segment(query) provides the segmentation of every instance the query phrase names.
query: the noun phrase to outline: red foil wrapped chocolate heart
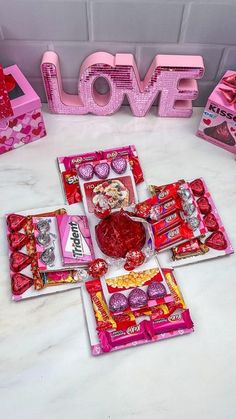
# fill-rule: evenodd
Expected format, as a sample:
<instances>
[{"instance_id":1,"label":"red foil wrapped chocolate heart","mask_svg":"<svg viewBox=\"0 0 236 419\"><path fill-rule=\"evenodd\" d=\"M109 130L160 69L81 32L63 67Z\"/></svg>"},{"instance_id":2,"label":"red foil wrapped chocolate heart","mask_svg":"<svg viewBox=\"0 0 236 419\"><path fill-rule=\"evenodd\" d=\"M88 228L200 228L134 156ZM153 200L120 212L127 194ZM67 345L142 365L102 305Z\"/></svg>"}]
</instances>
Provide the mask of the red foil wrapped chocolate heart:
<instances>
[{"instance_id":1,"label":"red foil wrapped chocolate heart","mask_svg":"<svg viewBox=\"0 0 236 419\"><path fill-rule=\"evenodd\" d=\"M15 295L20 295L22 294L33 285L34 282L33 279L27 276L20 273L15 273L12 277L11 283L12 287L12 293Z\"/></svg>"},{"instance_id":2,"label":"red foil wrapped chocolate heart","mask_svg":"<svg viewBox=\"0 0 236 419\"><path fill-rule=\"evenodd\" d=\"M205 245L216 250L225 250L227 247L227 242L225 238L223 233L220 231L216 231L218 232L213 232L205 241Z\"/></svg>"},{"instance_id":3,"label":"red foil wrapped chocolate heart","mask_svg":"<svg viewBox=\"0 0 236 419\"><path fill-rule=\"evenodd\" d=\"M10 246L12 250L19 250L23 248L29 241L29 237L26 235L19 232L14 232L10 234L9 233L8 239Z\"/></svg>"},{"instance_id":4,"label":"red foil wrapped chocolate heart","mask_svg":"<svg viewBox=\"0 0 236 419\"><path fill-rule=\"evenodd\" d=\"M196 179L190 183L190 186L192 191L195 196L200 196L204 195L205 191L204 185L201 179Z\"/></svg>"},{"instance_id":5,"label":"red foil wrapped chocolate heart","mask_svg":"<svg viewBox=\"0 0 236 419\"><path fill-rule=\"evenodd\" d=\"M211 209L211 206L207 198L206 197L202 197L198 199L197 202L199 209L202 214L206 214L210 213Z\"/></svg>"},{"instance_id":6,"label":"red foil wrapped chocolate heart","mask_svg":"<svg viewBox=\"0 0 236 419\"><path fill-rule=\"evenodd\" d=\"M208 230L209 231L217 231L219 229L219 225L215 216L213 213L208 213L204 218L204 223Z\"/></svg>"},{"instance_id":7,"label":"red foil wrapped chocolate heart","mask_svg":"<svg viewBox=\"0 0 236 419\"><path fill-rule=\"evenodd\" d=\"M31 257L23 253L19 252L13 252L10 257L10 264L11 270L15 272L19 272L29 265L31 262Z\"/></svg>"},{"instance_id":8,"label":"red foil wrapped chocolate heart","mask_svg":"<svg viewBox=\"0 0 236 419\"><path fill-rule=\"evenodd\" d=\"M27 217L17 214L9 214L7 218L7 224L10 230L13 232L19 231L25 224L27 220Z\"/></svg>"},{"instance_id":9,"label":"red foil wrapped chocolate heart","mask_svg":"<svg viewBox=\"0 0 236 419\"><path fill-rule=\"evenodd\" d=\"M102 252L106 255L115 258L124 258L129 250L134 250L132 249L141 250L145 244L146 236L145 229L142 223L137 221L132 220L127 213L122 210L117 212L113 212L109 217L103 220L97 225L95 229L97 242Z\"/></svg>"}]
</instances>

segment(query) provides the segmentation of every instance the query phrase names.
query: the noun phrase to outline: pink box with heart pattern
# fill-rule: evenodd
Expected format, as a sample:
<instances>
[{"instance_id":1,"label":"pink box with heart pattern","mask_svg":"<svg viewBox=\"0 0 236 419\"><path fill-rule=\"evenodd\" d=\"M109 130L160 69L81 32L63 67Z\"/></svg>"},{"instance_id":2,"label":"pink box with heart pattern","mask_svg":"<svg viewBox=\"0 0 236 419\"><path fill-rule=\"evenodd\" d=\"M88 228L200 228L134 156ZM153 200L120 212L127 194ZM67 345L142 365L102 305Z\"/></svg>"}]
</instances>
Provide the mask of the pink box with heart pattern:
<instances>
[{"instance_id":1,"label":"pink box with heart pattern","mask_svg":"<svg viewBox=\"0 0 236 419\"><path fill-rule=\"evenodd\" d=\"M13 112L13 116L6 118L0 118L0 154L4 153L46 136L46 132L41 110L41 103L40 99L20 70L17 65L13 65L4 69L3 72L5 76L11 74L14 79L16 84L14 89L8 93L8 94Z\"/></svg>"},{"instance_id":2,"label":"pink box with heart pattern","mask_svg":"<svg viewBox=\"0 0 236 419\"><path fill-rule=\"evenodd\" d=\"M215 88L209 97L201 119L197 134L200 137L228 151L236 154L236 71L227 71Z\"/></svg>"}]
</instances>

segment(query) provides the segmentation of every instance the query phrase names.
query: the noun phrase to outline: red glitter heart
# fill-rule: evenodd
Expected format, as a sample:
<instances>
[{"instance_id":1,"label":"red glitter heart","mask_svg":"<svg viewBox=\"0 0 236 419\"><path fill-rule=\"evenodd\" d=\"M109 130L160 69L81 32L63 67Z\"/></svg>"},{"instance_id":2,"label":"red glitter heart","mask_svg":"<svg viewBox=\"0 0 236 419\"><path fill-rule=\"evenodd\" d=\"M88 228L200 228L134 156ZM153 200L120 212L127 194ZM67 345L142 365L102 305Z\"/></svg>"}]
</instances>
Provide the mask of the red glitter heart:
<instances>
[{"instance_id":1,"label":"red glitter heart","mask_svg":"<svg viewBox=\"0 0 236 419\"><path fill-rule=\"evenodd\" d=\"M11 270L15 272L19 272L31 263L31 257L23 253L19 252L14 252L11 254L10 261Z\"/></svg>"},{"instance_id":2,"label":"red glitter heart","mask_svg":"<svg viewBox=\"0 0 236 419\"><path fill-rule=\"evenodd\" d=\"M204 124L205 124L209 126L211 122L211 120L210 119L206 119L204 118L203 120Z\"/></svg>"},{"instance_id":3,"label":"red glitter heart","mask_svg":"<svg viewBox=\"0 0 236 419\"><path fill-rule=\"evenodd\" d=\"M227 247L227 242L222 232L220 231L216 231L218 232L214 232L206 239L205 243L207 246L216 250L225 250Z\"/></svg>"},{"instance_id":4,"label":"red glitter heart","mask_svg":"<svg viewBox=\"0 0 236 419\"><path fill-rule=\"evenodd\" d=\"M38 136L40 133L42 128L39 126L39 127L32 130L32 134L36 136Z\"/></svg>"},{"instance_id":5,"label":"red glitter heart","mask_svg":"<svg viewBox=\"0 0 236 419\"><path fill-rule=\"evenodd\" d=\"M14 233L9 234L8 238L10 245L11 249L14 250L19 250L23 248L28 242L29 241L29 237L26 235L18 232L14 232Z\"/></svg>"},{"instance_id":6,"label":"red glitter heart","mask_svg":"<svg viewBox=\"0 0 236 419\"><path fill-rule=\"evenodd\" d=\"M25 224L27 220L27 217L17 214L9 214L7 218L7 224L10 230L10 231L15 232L20 230Z\"/></svg>"},{"instance_id":7,"label":"red glitter heart","mask_svg":"<svg viewBox=\"0 0 236 419\"><path fill-rule=\"evenodd\" d=\"M208 213L204 218L204 223L208 230L209 231L217 231L219 229L219 225L215 216L213 213Z\"/></svg>"},{"instance_id":8,"label":"red glitter heart","mask_svg":"<svg viewBox=\"0 0 236 419\"><path fill-rule=\"evenodd\" d=\"M202 214L208 214L211 210L211 206L207 198L206 197L202 197L198 199L197 202L199 209Z\"/></svg>"},{"instance_id":9,"label":"red glitter heart","mask_svg":"<svg viewBox=\"0 0 236 419\"><path fill-rule=\"evenodd\" d=\"M20 273L15 273L12 277L12 282L11 280L12 288L12 293L15 295L20 295L22 294L33 285L34 282L33 279L27 276Z\"/></svg>"},{"instance_id":10,"label":"red glitter heart","mask_svg":"<svg viewBox=\"0 0 236 419\"><path fill-rule=\"evenodd\" d=\"M201 179L196 179L190 183L190 186L194 195L197 196L202 196L204 194L205 190L204 185Z\"/></svg>"}]
</instances>

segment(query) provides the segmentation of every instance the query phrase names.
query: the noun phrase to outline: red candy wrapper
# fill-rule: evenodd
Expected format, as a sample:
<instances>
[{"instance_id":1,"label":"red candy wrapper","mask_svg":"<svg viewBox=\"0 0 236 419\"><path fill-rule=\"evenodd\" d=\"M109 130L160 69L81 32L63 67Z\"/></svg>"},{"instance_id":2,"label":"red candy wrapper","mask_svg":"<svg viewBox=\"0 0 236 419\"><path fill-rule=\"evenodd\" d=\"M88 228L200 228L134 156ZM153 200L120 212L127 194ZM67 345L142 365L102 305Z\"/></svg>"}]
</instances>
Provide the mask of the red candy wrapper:
<instances>
[{"instance_id":1,"label":"red candy wrapper","mask_svg":"<svg viewBox=\"0 0 236 419\"><path fill-rule=\"evenodd\" d=\"M134 250L132 249L141 250L144 245L146 240L146 236L145 229L142 223L137 221L132 220L129 216L125 211L122 210L117 212L112 213L109 217L103 220L97 225L95 229L96 233L96 238L99 246L102 252L106 255L113 258L124 258L129 250Z\"/></svg>"},{"instance_id":2,"label":"red candy wrapper","mask_svg":"<svg viewBox=\"0 0 236 419\"><path fill-rule=\"evenodd\" d=\"M182 208L181 200L177 197L170 200L162 204L159 204L155 205L156 197L151 198L153 201L153 206L150 212L150 217L152 221L157 221L171 214L177 210Z\"/></svg>"},{"instance_id":3,"label":"red candy wrapper","mask_svg":"<svg viewBox=\"0 0 236 419\"><path fill-rule=\"evenodd\" d=\"M175 260L183 259L188 257L201 255L209 251L209 247L202 243L201 242L198 238L196 238L191 240L177 246L172 249L173 255L172 259Z\"/></svg>"},{"instance_id":4,"label":"red candy wrapper","mask_svg":"<svg viewBox=\"0 0 236 419\"><path fill-rule=\"evenodd\" d=\"M79 202L81 202L82 199L81 194L78 183L78 176L76 170L70 170L62 172L62 178L64 190L66 195L67 199L69 205Z\"/></svg>"},{"instance_id":5,"label":"red candy wrapper","mask_svg":"<svg viewBox=\"0 0 236 419\"><path fill-rule=\"evenodd\" d=\"M117 326L115 321L110 314L109 309L104 298L101 285L100 280L91 280L93 281L88 281L85 283L87 291L89 292L92 303L95 316L97 324L97 329L98 331L110 329L116 329Z\"/></svg>"},{"instance_id":6,"label":"red candy wrapper","mask_svg":"<svg viewBox=\"0 0 236 419\"><path fill-rule=\"evenodd\" d=\"M152 196L154 196L158 194L163 193L163 198L160 199L162 199L164 198L165 194L165 191L167 196L171 194L169 193L172 192L174 196L175 195L177 194L177 191L182 184L185 183L185 180L180 180L174 183L159 186L153 185L149 185L148 188ZM164 202L163 200L161 201Z\"/></svg>"},{"instance_id":7,"label":"red candy wrapper","mask_svg":"<svg viewBox=\"0 0 236 419\"><path fill-rule=\"evenodd\" d=\"M9 99L7 87L8 87L6 81L6 77L3 72L2 66L0 64L0 121L3 119L9 118L9 117L13 116L13 112L10 99Z\"/></svg>"},{"instance_id":8,"label":"red candy wrapper","mask_svg":"<svg viewBox=\"0 0 236 419\"><path fill-rule=\"evenodd\" d=\"M157 234L159 234L163 233L168 230L182 223L183 221L183 220L180 215L176 212L168 216L155 223L155 230Z\"/></svg>"},{"instance_id":9,"label":"red candy wrapper","mask_svg":"<svg viewBox=\"0 0 236 419\"><path fill-rule=\"evenodd\" d=\"M151 227L153 227L154 237L156 249L158 251L170 246L175 243L178 242L189 239L193 237L193 232L185 225L180 225L169 231L160 235L159 236L157 231L156 233L156 226L155 224Z\"/></svg>"}]
</instances>

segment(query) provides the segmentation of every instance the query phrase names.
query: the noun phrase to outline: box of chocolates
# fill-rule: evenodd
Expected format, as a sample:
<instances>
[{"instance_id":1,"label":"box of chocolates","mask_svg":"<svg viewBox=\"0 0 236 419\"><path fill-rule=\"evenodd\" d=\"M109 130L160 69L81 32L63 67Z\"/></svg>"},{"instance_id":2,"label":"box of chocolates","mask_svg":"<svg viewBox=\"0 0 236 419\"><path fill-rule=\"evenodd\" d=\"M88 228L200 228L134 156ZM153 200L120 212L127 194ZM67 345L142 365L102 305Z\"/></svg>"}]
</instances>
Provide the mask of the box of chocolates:
<instances>
[{"instance_id":1,"label":"box of chocolates","mask_svg":"<svg viewBox=\"0 0 236 419\"><path fill-rule=\"evenodd\" d=\"M0 68L0 150L0 154L7 152L41 138L45 136L46 132L41 110L41 102L39 97L33 89L20 70L17 65L13 65L4 69Z\"/></svg>"},{"instance_id":2,"label":"box of chocolates","mask_svg":"<svg viewBox=\"0 0 236 419\"><path fill-rule=\"evenodd\" d=\"M205 108L203 114L197 133L198 136L228 151L236 154L236 72L232 71L227 71L209 97Z\"/></svg>"}]
</instances>

